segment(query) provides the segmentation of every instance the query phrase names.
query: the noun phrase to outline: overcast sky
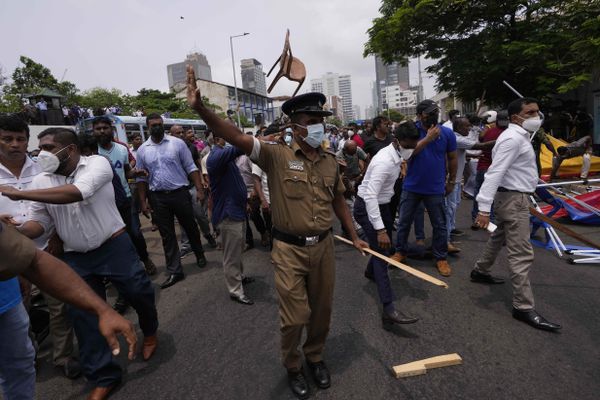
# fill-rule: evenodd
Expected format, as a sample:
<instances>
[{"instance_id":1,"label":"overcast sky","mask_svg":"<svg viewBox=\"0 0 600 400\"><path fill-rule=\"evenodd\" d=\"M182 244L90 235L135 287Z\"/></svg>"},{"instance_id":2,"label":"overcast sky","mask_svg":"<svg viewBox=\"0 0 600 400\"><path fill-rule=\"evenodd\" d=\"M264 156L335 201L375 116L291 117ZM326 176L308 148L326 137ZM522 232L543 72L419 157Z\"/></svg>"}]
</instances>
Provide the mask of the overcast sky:
<instances>
[{"instance_id":1,"label":"overcast sky","mask_svg":"<svg viewBox=\"0 0 600 400\"><path fill-rule=\"evenodd\" d=\"M195 50L205 54L211 66L213 81L233 85L229 36L249 32L248 36L234 39L236 70L240 87L239 61L244 58L257 58L267 73L281 52L286 28L290 28L290 41L294 55L305 63L308 75L301 92L310 88L310 79L319 77L328 71L352 76L353 103L359 105L364 118L364 108L372 104L370 85L375 79L374 57L363 58L362 53L373 18L378 16L380 0L303 0L299 1L279 0L230 1L158 0L52 0L2 0L0 20L0 62L8 76L19 65L18 56L25 55L48 67L59 80L66 71L65 79L73 82L82 90L94 87L117 88L128 93L134 93L142 87L168 90L166 65L184 60L187 53ZM270 95L290 95L296 86L283 78ZM425 97L433 96L433 79L425 78ZM416 64L411 62L411 80L415 85L418 79ZM275 73L266 80L268 84Z\"/></svg>"}]
</instances>

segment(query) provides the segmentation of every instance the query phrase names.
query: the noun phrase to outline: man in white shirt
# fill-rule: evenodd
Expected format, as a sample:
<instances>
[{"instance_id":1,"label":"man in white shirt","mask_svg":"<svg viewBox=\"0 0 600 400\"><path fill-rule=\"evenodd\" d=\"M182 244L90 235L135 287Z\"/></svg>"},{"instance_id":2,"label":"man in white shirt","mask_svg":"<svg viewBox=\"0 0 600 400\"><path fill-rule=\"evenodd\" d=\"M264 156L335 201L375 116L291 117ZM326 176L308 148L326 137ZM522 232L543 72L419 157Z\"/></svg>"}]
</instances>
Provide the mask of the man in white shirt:
<instances>
[{"instance_id":1,"label":"man in white shirt","mask_svg":"<svg viewBox=\"0 0 600 400\"><path fill-rule=\"evenodd\" d=\"M540 128L542 121L539 114L539 108L536 100L531 98L522 98L509 103L508 108L510 123L507 129L500 135L492 152L492 163L485 175L484 182L477 197L479 211L475 223L483 229L489 225L490 210L493 202L497 228L488 241L483 254L478 260L471 274L471 280L478 283L499 284L505 280L489 275L493 264L504 243L508 254L508 262L513 290L513 317L529 324L538 329L557 331L562 327L558 324L549 322L536 312L529 276L529 271L534 258L533 248L530 242L529 195L535 191L538 180L535 153L530 141L530 135Z\"/></svg>"},{"instance_id":2,"label":"man in white shirt","mask_svg":"<svg viewBox=\"0 0 600 400\"><path fill-rule=\"evenodd\" d=\"M27 200L32 201L29 208L29 220L17 229L30 238L40 237L54 225L57 233L63 241L65 252L61 258L74 270L104 299L105 293L103 278L107 278L123 293L139 315L140 327L144 334L143 360L150 359L157 346L156 335L158 324L153 287L141 264L130 238L125 232L125 226L115 205L112 181L113 173L109 161L100 156L82 157L79 150L77 136L72 130L61 128L48 128L39 135L41 152L37 162L45 173L37 175L34 179L30 190L23 191L9 187L0 187L0 193L16 201ZM98 329L97 317L84 310L73 308L70 311L80 347L81 360L85 377L95 386L89 398L103 400L122 379L121 367L112 357L110 349Z\"/></svg>"},{"instance_id":3,"label":"man in white shirt","mask_svg":"<svg viewBox=\"0 0 600 400\"><path fill-rule=\"evenodd\" d=\"M448 112L448 120L441 125L447 128L452 129L455 119L460 117L460 112L457 110L453 109Z\"/></svg>"},{"instance_id":4,"label":"man in white shirt","mask_svg":"<svg viewBox=\"0 0 600 400\"><path fill-rule=\"evenodd\" d=\"M372 249L383 254L388 255L391 248L391 241L394 218L390 205L391 200L394 193L394 185L399 176L403 160L408 160L412 155L419 152L439 135L439 130L435 127L429 130L426 137L419 141L419 133L411 121L405 121L395 130L393 142L378 152L371 161L367 169L363 180L358 189L353 212L356 220L362 227ZM373 256L369 260L364 276L376 282L380 299L383 305L382 322L385 329L389 329L394 324L408 324L416 322L417 318L406 316L396 310L393 303L395 297L387 271L387 263Z\"/></svg>"}]
</instances>

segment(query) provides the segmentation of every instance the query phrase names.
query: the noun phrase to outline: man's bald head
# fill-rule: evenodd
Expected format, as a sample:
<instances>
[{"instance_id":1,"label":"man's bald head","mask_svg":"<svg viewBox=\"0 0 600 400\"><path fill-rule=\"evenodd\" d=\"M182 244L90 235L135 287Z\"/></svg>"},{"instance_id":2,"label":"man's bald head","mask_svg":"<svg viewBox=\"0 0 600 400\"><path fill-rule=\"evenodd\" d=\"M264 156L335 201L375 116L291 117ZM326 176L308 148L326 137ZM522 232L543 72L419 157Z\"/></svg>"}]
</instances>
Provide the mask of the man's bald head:
<instances>
[{"instance_id":1,"label":"man's bald head","mask_svg":"<svg viewBox=\"0 0 600 400\"><path fill-rule=\"evenodd\" d=\"M169 131L171 135L183 140L184 136L184 130L182 126L180 125L173 125L170 129Z\"/></svg>"},{"instance_id":2,"label":"man's bald head","mask_svg":"<svg viewBox=\"0 0 600 400\"><path fill-rule=\"evenodd\" d=\"M349 140L345 142L344 147L344 152L349 155L353 155L356 154L357 149L357 145L355 141L351 140Z\"/></svg>"}]
</instances>

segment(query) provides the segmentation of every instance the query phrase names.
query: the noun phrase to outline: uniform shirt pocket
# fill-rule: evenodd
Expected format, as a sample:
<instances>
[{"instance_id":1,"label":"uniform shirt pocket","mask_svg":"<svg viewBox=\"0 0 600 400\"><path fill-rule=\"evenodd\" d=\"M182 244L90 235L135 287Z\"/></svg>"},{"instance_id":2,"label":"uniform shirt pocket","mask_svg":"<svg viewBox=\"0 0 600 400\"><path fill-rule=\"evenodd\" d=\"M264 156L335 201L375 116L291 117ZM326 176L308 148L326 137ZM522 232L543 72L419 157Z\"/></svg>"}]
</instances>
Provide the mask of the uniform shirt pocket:
<instances>
[{"instance_id":1,"label":"uniform shirt pocket","mask_svg":"<svg viewBox=\"0 0 600 400\"><path fill-rule=\"evenodd\" d=\"M285 197L291 199L300 199L308 194L308 180L306 172L290 171L286 171L284 174L284 183Z\"/></svg>"},{"instance_id":2,"label":"uniform shirt pocket","mask_svg":"<svg viewBox=\"0 0 600 400\"><path fill-rule=\"evenodd\" d=\"M335 193L334 188L336 179L332 176L323 176L321 183L315 186L315 191L318 198L323 201L328 202L332 202L334 197L335 197Z\"/></svg>"}]
</instances>

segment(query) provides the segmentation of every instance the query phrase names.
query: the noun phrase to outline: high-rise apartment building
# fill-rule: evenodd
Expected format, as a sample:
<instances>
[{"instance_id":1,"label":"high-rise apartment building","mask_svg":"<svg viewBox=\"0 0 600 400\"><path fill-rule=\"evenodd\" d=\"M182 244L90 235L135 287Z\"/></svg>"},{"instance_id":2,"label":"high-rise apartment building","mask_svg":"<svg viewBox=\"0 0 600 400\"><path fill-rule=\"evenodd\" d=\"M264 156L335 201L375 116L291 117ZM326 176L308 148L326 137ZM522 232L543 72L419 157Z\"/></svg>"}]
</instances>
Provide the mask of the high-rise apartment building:
<instances>
[{"instance_id":1,"label":"high-rise apartment building","mask_svg":"<svg viewBox=\"0 0 600 400\"><path fill-rule=\"evenodd\" d=\"M380 113L387 107L393 108L384 102L383 95L384 88L395 86L397 91L401 91L410 89L409 70L408 63L405 65L399 62L395 62L388 64L384 63L380 57L375 56L375 61L376 77L375 88L377 95L377 103L374 105Z\"/></svg>"},{"instance_id":2,"label":"high-rise apartment building","mask_svg":"<svg viewBox=\"0 0 600 400\"><path fill-rule=\"evenodd\" d=\"M241 62L241 72L243 89L265 96L267 95L266 80L261 63L255 59L243 59Z\"/></svg>"},{"instance_id":3,"label":"high-rise apartment building","mask_svg":"<svg viewBox=\"0 0 600 400\"><path fill-rule=\"evenodd\" d=\"M350 75L340 75L336 73L328 72L320 78L311 80L311 91L322 93L327 96L337 96L341 98L344 118L343 119L344 123L355 119L354 114L352 98L351 77Z\"/></svg>"},{"instance_id":4,"label":"high-rise apartment building","mask_svg":"<svg viewBox=\"0 0 600 400\"><path fill-rule=\"evenodd\" d=\"M187 56L185 61L178 63L167 65L168 80L169 88L177 90L177 86L185 85L187 80L186 66L189 64L193 67L197 78L210 81L212 80L211 69L205 54L195 52L188 55Z\"/></svg>"}]
</instances>

